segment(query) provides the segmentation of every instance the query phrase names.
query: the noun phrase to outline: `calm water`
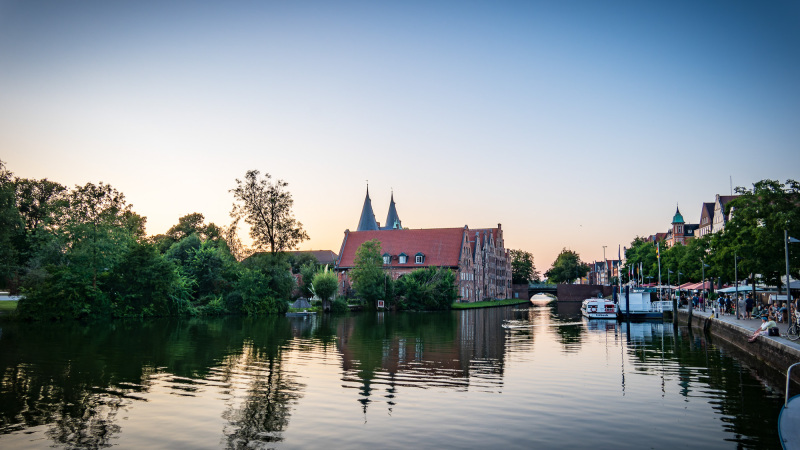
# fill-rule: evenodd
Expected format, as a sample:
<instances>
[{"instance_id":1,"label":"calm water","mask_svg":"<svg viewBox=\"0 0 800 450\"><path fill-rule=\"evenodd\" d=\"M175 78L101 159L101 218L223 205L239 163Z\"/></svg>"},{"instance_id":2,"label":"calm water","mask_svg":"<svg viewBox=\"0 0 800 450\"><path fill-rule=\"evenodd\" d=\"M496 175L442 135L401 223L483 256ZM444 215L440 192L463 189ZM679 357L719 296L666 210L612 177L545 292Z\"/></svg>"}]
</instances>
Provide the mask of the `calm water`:
<instances>
[{"instance_id":1,"label":"calm water","mask_svg":"<svg viewBox=\"0 0 800 450\"><path fill-rule=\"evenodd\" d=\"M441 313L365 314L343 317L245 319L235 318L55 325L0 323L0 448L88 447L153 448L420 448L778 448L777 426L782 394L763 381L762 370L747 366L702 336L659 323L626 324L582 320L574 307L536 305Z\"/></svg>"}]
</instances>

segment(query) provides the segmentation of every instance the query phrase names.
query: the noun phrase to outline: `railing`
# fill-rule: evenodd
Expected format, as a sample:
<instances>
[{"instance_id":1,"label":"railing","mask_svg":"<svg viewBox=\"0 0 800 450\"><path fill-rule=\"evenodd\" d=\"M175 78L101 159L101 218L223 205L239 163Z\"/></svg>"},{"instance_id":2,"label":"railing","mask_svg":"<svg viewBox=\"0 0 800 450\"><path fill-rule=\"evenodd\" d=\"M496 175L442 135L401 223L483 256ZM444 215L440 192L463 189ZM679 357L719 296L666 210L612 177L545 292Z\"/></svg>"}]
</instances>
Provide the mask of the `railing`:
<instances>
[{"instance_id":1,"label":"railing","mask_svg":"<svg viewBox=\"0 0 800 450\"><path fill-rule=\"evenodd\" d=\"M658 312L662 313L665 311L672 311L672 301L655 301L651 303L651 312Z\"/></svg>"},{"instance_id":2,"label":"railing","mask_svg":"<svg viewBox=\"0 0 800 450\"><path fill-rule=\"evenodd\" d=\"M788 368L787 373L786 382L785 397L785 401L784 408L788 406L788 401L790 397L789 394L790 389L791 373L792 369L796 366L800 365L800 362L792 365Z\"/></svg>"}]
</instances>

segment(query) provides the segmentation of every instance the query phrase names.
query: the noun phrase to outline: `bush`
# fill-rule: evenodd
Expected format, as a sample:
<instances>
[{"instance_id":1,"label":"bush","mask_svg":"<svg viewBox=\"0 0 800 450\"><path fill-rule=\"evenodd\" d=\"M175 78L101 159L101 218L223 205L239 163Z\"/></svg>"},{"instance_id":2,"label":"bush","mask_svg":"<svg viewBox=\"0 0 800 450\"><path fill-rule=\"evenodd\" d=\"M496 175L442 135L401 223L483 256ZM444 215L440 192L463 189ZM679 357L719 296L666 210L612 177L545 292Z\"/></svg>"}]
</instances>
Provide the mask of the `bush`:
<instances>
[{"instance_id":1,"label":"bush","mask_svg":"<svg viewBox=\"0 0 800 450\"><path fill-rule=\"evenodd\" d=\"M349 308L347 302L343 299L340 298L333 301L331 305L331 314L343 314L349 312Z\"/></svg>"}]
</instances>

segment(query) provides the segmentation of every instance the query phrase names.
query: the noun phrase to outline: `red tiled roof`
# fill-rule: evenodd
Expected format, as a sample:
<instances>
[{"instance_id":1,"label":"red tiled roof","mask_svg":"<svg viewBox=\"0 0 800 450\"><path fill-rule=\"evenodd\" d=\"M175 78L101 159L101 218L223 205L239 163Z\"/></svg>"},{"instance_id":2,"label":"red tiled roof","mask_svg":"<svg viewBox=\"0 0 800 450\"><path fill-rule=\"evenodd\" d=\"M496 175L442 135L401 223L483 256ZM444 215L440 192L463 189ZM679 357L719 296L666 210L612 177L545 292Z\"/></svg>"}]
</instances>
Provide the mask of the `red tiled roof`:
<instances>
[{"instance_id":1,"label":"red tiled roof","mask_svg":"<svg viewBox=\"0 0 800 450\"><path fill-rule=\"evenodd\" d=\"M447 266L456 267L459 263L464 228L442 228L440 229L409 229L391 230L353 231L346 233L338 266L340 268L350 268L355 266L355 254L360 245L369 240L376 239L381 242L381 254L388 253L393 256L391 267ZM415 256L418 252L425 255L425 263L421 265L415 263ZM408 262L401 265L396 257L401 253L405 253L408 257Z\"/></svg>"}]
</instances>

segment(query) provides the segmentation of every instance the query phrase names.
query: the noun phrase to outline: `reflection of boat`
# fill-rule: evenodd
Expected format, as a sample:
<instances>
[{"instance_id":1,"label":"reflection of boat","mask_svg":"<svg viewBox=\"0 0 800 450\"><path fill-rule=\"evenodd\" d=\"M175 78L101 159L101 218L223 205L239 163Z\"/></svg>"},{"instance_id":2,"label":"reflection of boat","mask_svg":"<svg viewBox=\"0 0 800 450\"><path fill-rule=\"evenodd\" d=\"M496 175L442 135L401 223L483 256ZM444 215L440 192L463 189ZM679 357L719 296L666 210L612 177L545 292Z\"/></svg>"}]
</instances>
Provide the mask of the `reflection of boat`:
<instances>
[{"instance_id":1,"label":"reflection of boat","mask_svg":"<svg viewBox=\"0 0 800 450\"><path fill-rule=\"evenodd\" d=\"M784 449L796 449L800 443L800 428L796 426L800 420L800 394L789 399L789 394L791 379L791 372L793 368L800 365L800 363L795 363L789 367L787 371L786 382L785 401L780 413L778 421L779 436Z\"/></svg>"},{"instance_id":2,"label":"reflection of boat","mask_svg":"<svg viewBox=\"0 0 800 450\"><path fill-rule=\"evenodd\" d=\"M628 315L628 305L630 310L629 318L633 319L662 319L665 312L672 312L672 303L668 301L657 300L656 293L645 290L631 290L626 296L626 292L621 292L618 304L617 313L621 319L625 319Z\"/></svg>"},{"instance_id":3,"label":"reflection of boat","mask_svg":"<svg viewBox=\"0 0 800 450\"><path fill-rule=\"evenodd\" d=\"M616 306L613 301L602 298L592 298L582 301L581 310L582 315L590 319L614 319L616 316Z\"/></svg>"}]
</instances>

